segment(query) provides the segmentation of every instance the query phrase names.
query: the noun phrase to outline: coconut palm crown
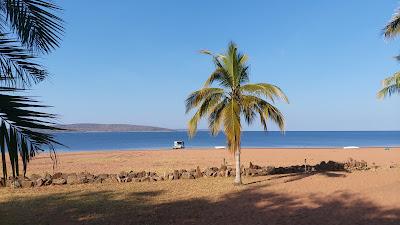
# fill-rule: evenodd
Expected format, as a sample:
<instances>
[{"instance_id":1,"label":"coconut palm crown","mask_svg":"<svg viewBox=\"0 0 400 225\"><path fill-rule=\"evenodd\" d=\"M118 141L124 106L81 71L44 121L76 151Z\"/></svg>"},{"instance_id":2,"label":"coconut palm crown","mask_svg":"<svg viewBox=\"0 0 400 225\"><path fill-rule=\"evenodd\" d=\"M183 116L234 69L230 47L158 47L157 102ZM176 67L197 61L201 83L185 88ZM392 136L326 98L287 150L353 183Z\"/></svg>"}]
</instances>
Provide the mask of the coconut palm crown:
<instances>
[{"instance_id":1,"label":"coconut palm crown","mask_svg":"<svg viewBox=\"0 0 400 225\"><path fill-rule=\"evenodd\" d=\"M400 93L400 72L396 72L395 74L390 77L387 78L382 81L382 89L378 92L377 96L380 100L395 93ZM391 19L388 23L383 30L383 34L385 38L390 39L396 37L400 32L400 9L397 9ZM400 56L396 56L395 59L399 61L400 61Z\"/></svg>"},{"instance_id":2,"label":"coconut palm crown","mask_svg":"<svg viewBox=\"0 0 400 225\"><path fill-rule=\"evenodd\" d=\"M243 117L246 123L251 124L257 117L265 130L267 130L268 121L272 121L278 125L281 131L284 131L285 122L282 113L273 105L270 102L274 103L278 98L288 103L288 99L281 89L274 85L266 83L249 84L249 66L246 64L248 57L238 51L237 46L231 42L226 53L217 55L205 50L200 52L211 56L215 65L215 70L209 77L202 88L190 94L186 101L186 114L193 109L197 109L188 124L189 137L193 137L196 132L198 123L201 118L208 117L208 125L212 135L217 135L222 128L227 140L227 147L230 152L234 153L236 165L236 173L235 184L241 184L240 163L240 153L242 124L240 119ZM220 87L212 87L213 83L217 83Z\"/></svg>"}]
</instances>

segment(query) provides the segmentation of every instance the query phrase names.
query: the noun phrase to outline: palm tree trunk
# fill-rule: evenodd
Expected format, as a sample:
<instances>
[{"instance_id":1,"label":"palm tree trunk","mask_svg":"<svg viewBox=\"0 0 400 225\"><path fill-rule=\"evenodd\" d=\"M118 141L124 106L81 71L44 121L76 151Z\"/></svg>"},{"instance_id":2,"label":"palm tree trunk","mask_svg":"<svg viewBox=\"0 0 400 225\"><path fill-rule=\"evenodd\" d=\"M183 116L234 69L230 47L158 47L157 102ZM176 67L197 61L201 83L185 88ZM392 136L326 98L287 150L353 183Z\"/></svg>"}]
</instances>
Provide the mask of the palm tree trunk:
<instances>
[{"instance_id":1,"label":"palm tree trunk","mask_svg":"<svg viewBox=\"0 0 400 225\"><path fill-rule=\"evenodd\" d=\"M235 148L235 165L236 163L235 179L234 184L237 185L241 185L242 183L241 176L240 159L240 148L241 147L237 146Z\"/></svg>"}]
</instances>

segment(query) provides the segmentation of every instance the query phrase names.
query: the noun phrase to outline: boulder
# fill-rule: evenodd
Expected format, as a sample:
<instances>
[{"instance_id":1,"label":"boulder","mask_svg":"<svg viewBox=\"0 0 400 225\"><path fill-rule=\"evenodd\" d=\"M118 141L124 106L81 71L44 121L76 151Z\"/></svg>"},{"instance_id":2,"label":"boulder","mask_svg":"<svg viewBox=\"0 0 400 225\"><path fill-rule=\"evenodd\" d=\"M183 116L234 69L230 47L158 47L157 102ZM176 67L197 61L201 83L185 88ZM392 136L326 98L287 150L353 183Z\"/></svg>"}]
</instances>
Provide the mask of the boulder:
<instances>
[{"instance_id":1,"label":"boulder","mask_svg":"<svg viewBox=\"0 0 400 225\"><path fill-rule=\"evenodd\" d=\"M35 183L31 180L29 179L22 179L21 181L20 179L21 187L25 188L29 187L33 187Z\"/></svg>"},{"instance_id":2,"label":"boulder","mask_svg":"<svg viewBox=\"0 0 400 225\"><path fill-rule=\"evenodd\" d=\"M29 180L35 181L40 178L41 178L41 176L37 174L32 174L29 178L31 179Z\"/></svg>"},{"instance_id":3,"label":"boulder","mask_svg":"<svg viewBox=\"0 0 400 225\"><path fill-rule=\"evenodd\" d=\"M60 172L56 172L58 173L53 174L52 179L56 179L63 178L63 174Z\"/></svg>"},{"instance_id":4,"label":"boulder","mask_svg":"<svg viewBox=\"0 0 400 225\"><path fill-rule=\"evenodd\" d=\"M178 170L174 170L173 175L173 180L176 180L180 178L180 174Z\"/></svg>"},{"instance_id":5,"label":"boulder","mask_svg":"<svg viewBox=\"0 0 400 225\"><path fill-rule=\"evenodd\" d=\"M44 178L40 178L35 181L35 186L38 187L44 186L46 181Z\"/></svg>"},{"instance_id":6,"label":"boulder","mask_svg":"<svg viewBox=\"0 0 400 225\"><path fill-rule=\"evenodd\" d=\"M57 178L52 180L52 184L55 185L63 185L67 183L67 180L61 177L62 178Z\"/></svg>"},{"instance_id":7,"label":"boulder","mask_svg":"<svg viewBox=\"0 0 400 225\"><path fill-rule=\"evenodd\" d=\"M183 172L181 178L182 179L194 179L195 177L189 172Z\"/></svg>"},{"instance_id":8,"label":"boulder","mask_svg":"<svg viewBox=\"0 0 400 225\"><path fill-rule=\"evenodd\" d=\"M22 186L21 182L18 178L14 178L10 180L10 186L13 188L22 188Z\"/></svg>"},{"instance_id":9,"label":"boulder","mask_svg":"<svg viewBox=\"0 0 400 225\"><path fill-rule=\"evenodd\" d=\"M68 175L66 181L67 179L67 184L74 185L72 184L77 184L79 183L78 178L79 177L75 174L70 174Z\"/></svg>"}]
</instances>

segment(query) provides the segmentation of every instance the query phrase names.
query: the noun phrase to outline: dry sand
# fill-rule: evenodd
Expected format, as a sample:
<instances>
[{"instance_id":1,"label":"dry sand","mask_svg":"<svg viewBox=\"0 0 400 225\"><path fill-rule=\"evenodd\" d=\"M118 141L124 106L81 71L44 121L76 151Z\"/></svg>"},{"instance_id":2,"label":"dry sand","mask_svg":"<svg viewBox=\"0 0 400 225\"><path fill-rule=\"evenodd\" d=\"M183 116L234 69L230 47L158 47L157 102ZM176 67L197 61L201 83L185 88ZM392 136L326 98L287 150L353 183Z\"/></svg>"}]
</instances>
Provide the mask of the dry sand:
<instances>
[{"instance_id":1,"label":"dry sand","mask_svg":"<svg viewBox=\"0 0 400 225\"><path fill-rule=\"evenodd\" d=\"M214 166L220 167L224 159L230 164L234 163L232 154L225 150L215 149L192 149L190 150L163 150L141 151L113 151L81 152L59 153L56 171L67 172L79 172L86 171L94 173L117 173L121 171L126 171L149 170L153 171L164 172L175 169L190 169L199 166L203 169L207 167ZM351 157L358 160L366 160L370 165L373 163L382 167L386 168L395 163L400 163L400 148L393 148L388 151L383 148L363 148L359 149L242 149L242 164L248 166L250 161L258 165L285 166L304 164L306 158L308 164L316 164L324 160L344 161ZM29 173L42 173L46 171L52 172L52 162L47 154L41 154L29 164Z\"/></svg>"},{"instance_id":2,"label":"dry sand","mask_svg":"<svg viewBox=\"0 0 400 225\"><path fill-rule=\"evenodd\" d=\"M241 224L298 225L304 224L345 225L400 225L400 168L390 168L390 165L400 165L400 149L385 150L380 148L366 149L243 149L243 164L247 164L251 161L260 165L284 166L303 163L305 158L312 164L325 160L343 161L350 157L376 164L379 168L374 170L349 173L341 172L332 172L312 174L291 174L249 178L244 178L245 185L238 187L232 185L233 178L203 178L195 180L183 180L145 183L70 185L15 190L4 188L0 189L0 215L4 215L0 220L0 224L206 224L230 224L237 225ZM222 150L191 150L187 151L135 151L67 153L59 154L59 164L57 170L65 172L75 172L85 170L92 172L118 172L122 170L136 170L147 169L162 171L171 169L216 166L220 165L225 157L231 164L233 156ZM29 169L31 173L40 173L51 170L50 162L43 154L31 163Z\"/></svg>"}]
</instances>

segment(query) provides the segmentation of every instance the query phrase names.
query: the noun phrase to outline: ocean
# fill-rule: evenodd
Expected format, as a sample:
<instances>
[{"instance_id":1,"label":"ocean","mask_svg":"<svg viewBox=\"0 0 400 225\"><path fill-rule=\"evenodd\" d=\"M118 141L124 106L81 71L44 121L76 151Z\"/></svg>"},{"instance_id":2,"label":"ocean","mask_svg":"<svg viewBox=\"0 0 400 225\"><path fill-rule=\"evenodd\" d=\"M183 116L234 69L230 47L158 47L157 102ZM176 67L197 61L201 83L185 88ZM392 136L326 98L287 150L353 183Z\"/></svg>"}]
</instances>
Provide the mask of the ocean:
<instances>
[{"instance_id":1,"label":"ocean","mask_svg":"<svg viewBox=\"0 0 400 225\"><path fill-rule=\"evenodd\" d=\"M77 132L55 133L57 140L69 147L60 146L56 146L56 151L83 151L106 150L130 150L157 149L171 149L175 140L184 140L186 148L212 148L216 146L224 146L226 142L225 137L221 132L218 136L211 136L208 131L199 131L194 138L190 139L185 131L179 131L175 132ZM400 131L289 131L284 134L272 131L268 132L256 131L244 131L242 134L242 147L263 148L317 148L355 146L362 147L400 147Z\"/></svg>"}]
</instances>

